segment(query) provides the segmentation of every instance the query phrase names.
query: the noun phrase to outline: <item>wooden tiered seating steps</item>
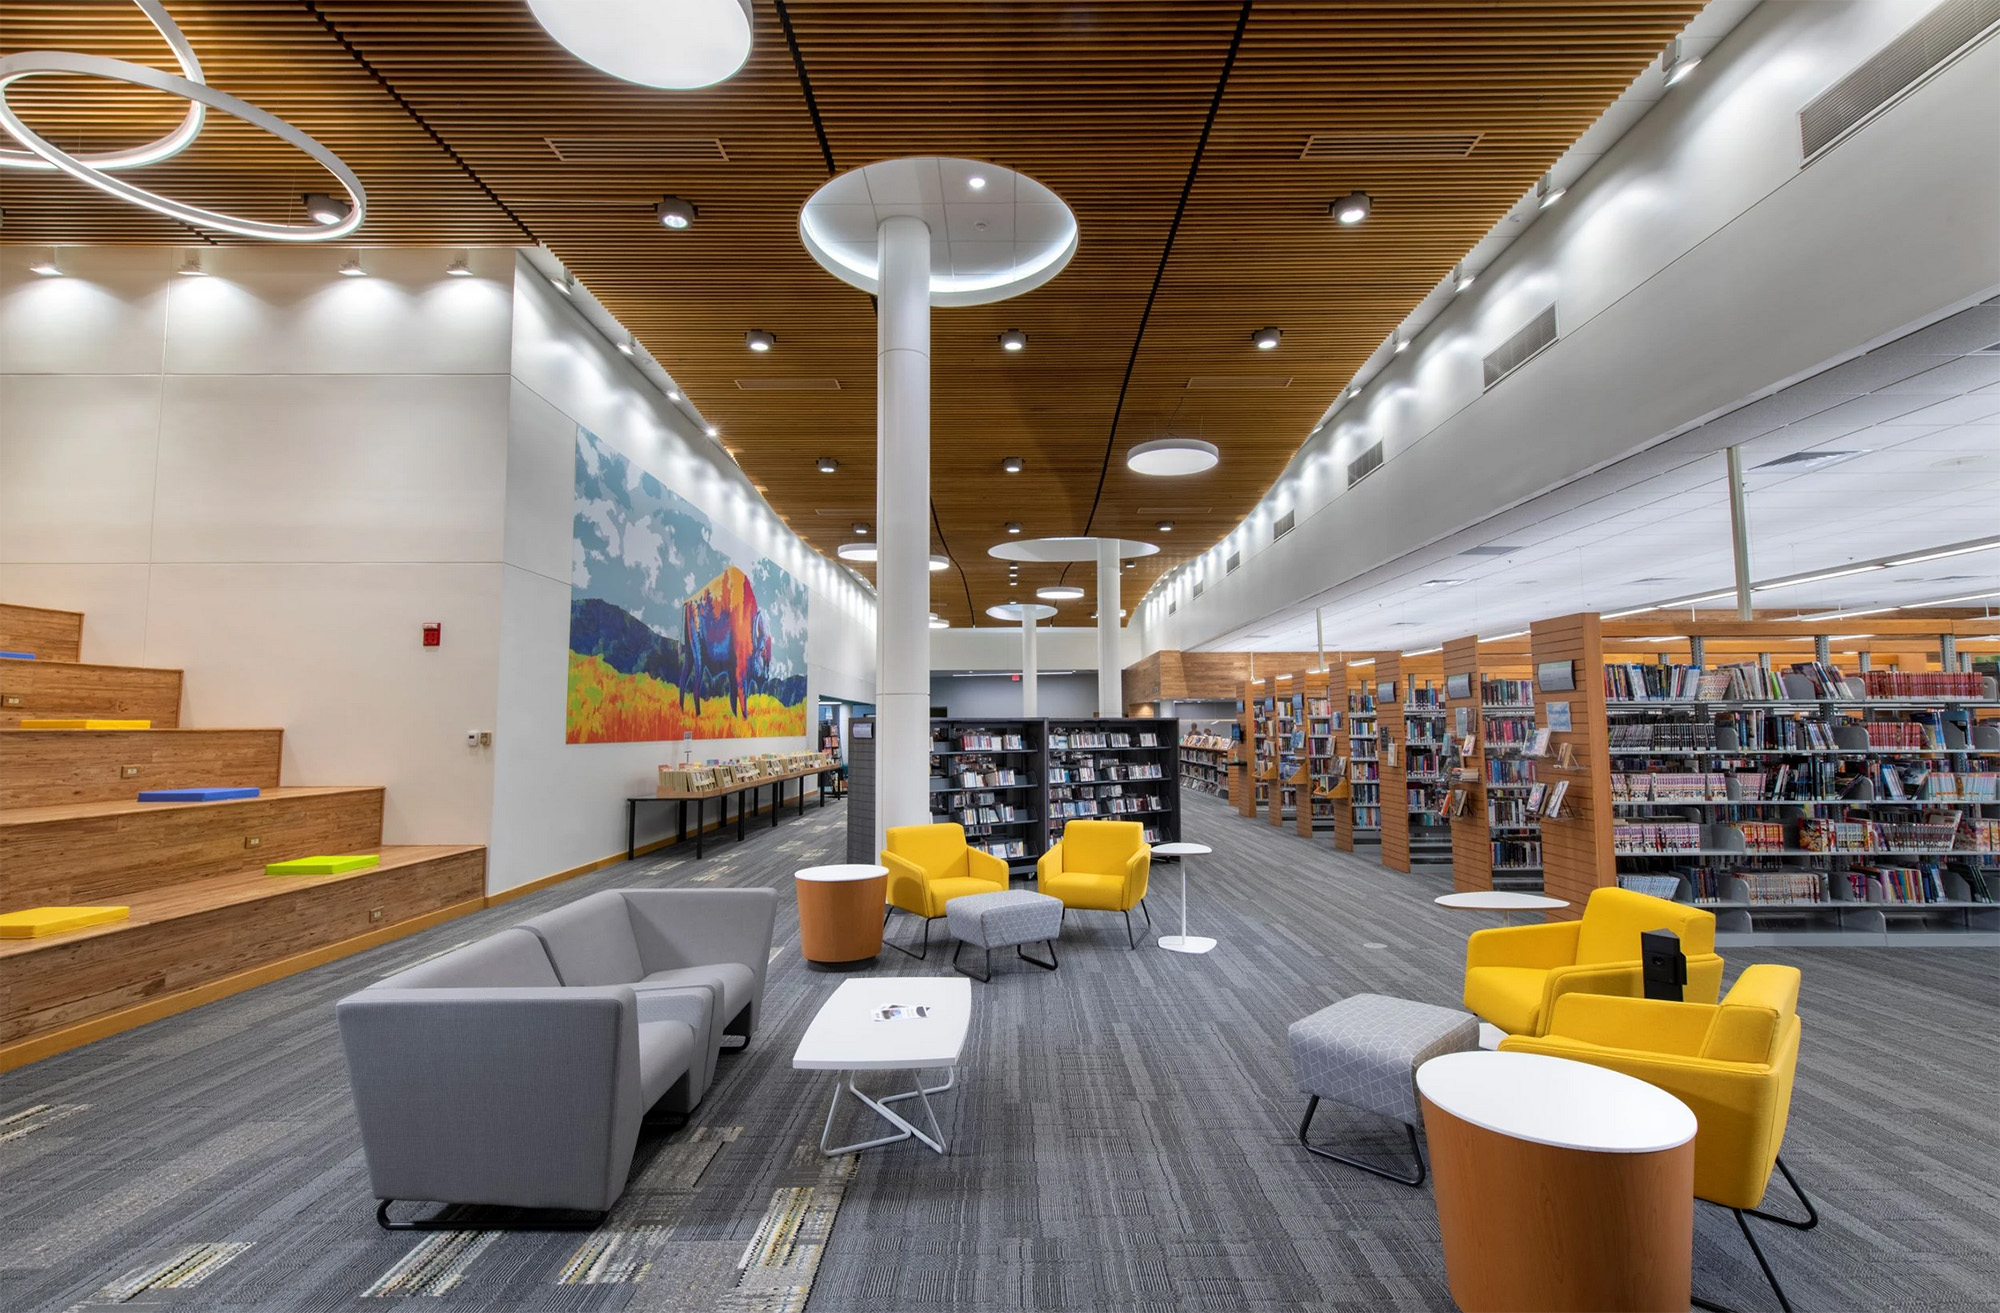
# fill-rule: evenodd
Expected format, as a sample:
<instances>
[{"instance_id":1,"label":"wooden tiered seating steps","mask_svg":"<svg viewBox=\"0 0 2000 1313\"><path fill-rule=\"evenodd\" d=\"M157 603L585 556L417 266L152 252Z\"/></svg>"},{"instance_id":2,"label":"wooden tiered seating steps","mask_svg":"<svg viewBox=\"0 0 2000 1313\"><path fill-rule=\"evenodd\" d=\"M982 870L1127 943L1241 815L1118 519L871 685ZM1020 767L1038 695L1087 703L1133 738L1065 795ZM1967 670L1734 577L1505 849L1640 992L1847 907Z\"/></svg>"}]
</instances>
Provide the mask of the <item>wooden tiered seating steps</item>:
<instances>
[{"instance_id":1,"label":"wooden tiered seating steps","mask_svg":"<svg viewBox=\"0 0 2000 1313\"><path fill-rule=\"evenodd\" d=\"M382 846L383 788L371 786L286 786L280 782L281 729L179 729L181 671L80 664L81 614L0 605L0 649L34 652L36 659L0 662L0 912L46 905L126 905L130 919L37 939L0 941L0 1071L391 940L485 906L485 850L475 845ZM269 876L266 864L318 854L378 853L379 865L330 876ZM261 796L199 803L138 803L142 788L256 786ZM17 728L22 717L151 719L148 730L33 730Z\"/></svg>"}]
</instances>

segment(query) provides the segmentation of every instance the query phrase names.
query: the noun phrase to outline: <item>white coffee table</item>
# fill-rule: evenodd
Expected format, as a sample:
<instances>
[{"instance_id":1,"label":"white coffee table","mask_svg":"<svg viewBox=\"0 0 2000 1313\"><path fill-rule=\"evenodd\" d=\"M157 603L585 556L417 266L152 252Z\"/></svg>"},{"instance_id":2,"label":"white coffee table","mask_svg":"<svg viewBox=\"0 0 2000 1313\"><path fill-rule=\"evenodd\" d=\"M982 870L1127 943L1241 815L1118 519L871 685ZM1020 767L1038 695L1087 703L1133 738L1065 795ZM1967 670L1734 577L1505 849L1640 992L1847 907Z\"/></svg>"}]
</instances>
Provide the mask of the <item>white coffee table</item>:
<instances>
[{"instance_id":1,"label":"white coffee table","mask_svg":"<svg viewBox=\"0 0 2000 1313\"><path fill-rule=\"evenodd\" d=\"M1451 893L1434 898L1435 905L1460 910L1494 911L1501 913L1504 925L1512 925L1515 912L1549 911L1571 906L1567 900L1538 894L1493 890Z\"/></svg>"},{"instance_id":2,"label":"white coffee table","mask_svg":"<svg viewBox=\"0 0 2000 1313\"><path fill-rule=\"evenodd\" d=\"M1152 846L1152 853L1157 856L1180 858L1181 904L1181 934L1162 936L1158 941L1159 946L1169 951L1191 954L1204 954L1216 947L1217 942L1214 938L1189 936L1187 932L1187 859L1192 856L1212 854L1210 846L1189 842L1175 842Z\"/></svg>"},{"instance_id":3,"label":"white coffee table","mask_svg":"<svg viewBox=\"0 0 2000 1313\"><path fill-rule=\"evenodd\" d=\"M877 977L846 980L824 1003L802 1038L792 1060L795 1069L839 1072L821 1141L822 1150L830 1157L880 1147L914 1137L940 1155L948 1148L927 1095L951 1090L967 1036L971 1011L970 980L954 977ZM843 1090L897 1128L899 1133L837 1147L828 1142ZM953 1073L942 1086L925 1087L916 1076L914 1089L876 1099L855 1086L855 1074L862 1071L922 1071L949 1068ZM886 1106L909 1099L922 1101L932 1132L927 1134ZM884 1021L874 1019L878 1008L897 1006L926 1013Z\"/></svg>"}]
</instances>

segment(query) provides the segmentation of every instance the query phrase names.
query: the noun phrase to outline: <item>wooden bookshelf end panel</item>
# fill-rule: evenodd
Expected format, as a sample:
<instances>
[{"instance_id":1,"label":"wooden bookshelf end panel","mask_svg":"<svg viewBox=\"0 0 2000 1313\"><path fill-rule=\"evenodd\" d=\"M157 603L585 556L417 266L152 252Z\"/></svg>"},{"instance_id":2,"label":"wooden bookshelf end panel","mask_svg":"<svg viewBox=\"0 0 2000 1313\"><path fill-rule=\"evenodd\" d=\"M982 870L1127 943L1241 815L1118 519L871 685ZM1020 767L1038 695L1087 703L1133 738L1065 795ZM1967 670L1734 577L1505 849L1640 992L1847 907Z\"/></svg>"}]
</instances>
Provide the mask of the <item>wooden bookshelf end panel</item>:
<instances>
[{"instance_id":1,"label":"wooden bookshelf end panel","mask_svg":"<svg viewBox=\"0 0 2000 1313\"><path fill-rule=\"evenodd\" d=\"M30 652L37 660L53 662L76 662L80 660L81 635L84 615L80 612L5 604L0 604L0 651Z\"/></svg>"},{"instance_id":2,"label":"wooden bookshelf end panel","mask_svg":"<svg viewBox=\"0 0 2000 1313\"><path fill-rule=\"evenodd\" d=\"M1603 643L1599 616L1584 612L1535 623L1531 628L1532 660L1537 668L1551 662L1574 662L1576 688L1563 693L1536 689L1536 724L1547 728L1549 701L1570 702L1572 730L1551 736L1550 757L1542 763L1542 778L1549 784L1567 780L1563 818L1544 818L1541 825L1545 893L1569 901L1570 907L1549 914L1550 920L1580 919L1591 890L1617 883L1612 847L1607 719L1603 691ZM1567 743L1576 765L1566 772L1554 766Z\"/></svg>"}]
</instances>

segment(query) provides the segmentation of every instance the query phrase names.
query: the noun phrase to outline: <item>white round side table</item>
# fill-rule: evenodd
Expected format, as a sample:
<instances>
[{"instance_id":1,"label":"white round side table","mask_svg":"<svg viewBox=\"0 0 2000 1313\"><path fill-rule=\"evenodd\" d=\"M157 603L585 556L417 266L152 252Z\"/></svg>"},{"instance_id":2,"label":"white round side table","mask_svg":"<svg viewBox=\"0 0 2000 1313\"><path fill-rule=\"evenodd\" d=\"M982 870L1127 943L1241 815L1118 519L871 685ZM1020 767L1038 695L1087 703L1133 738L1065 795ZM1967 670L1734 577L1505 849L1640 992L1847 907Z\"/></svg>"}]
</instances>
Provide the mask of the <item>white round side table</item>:
<instances>
[{"instance_id":1,"label":"white round side table","mask_svg":"<svg viewBox=\"0 0 2000 1313\"><path fill-rule=\"evenodd\" d=\"M1217 946L1215 938L1190 936L1187 932L1187 858L1198 855L1205 856L1212 853L1212 847L1188 841L1154 845L1152 851L1155 855L1180 858L1181 871L1181 934L1162 936L1158 941L1159 946L1169 951L1191 954L1205 954Z\"/></svg>"},{"instance_id":2,"label":"white round side table","mask_svg":"<svg viewBox=\"0 0 2000 1313\"><path fill-rule=\"evenodd\" d=\"M1502 914L1503 925L1513 925L1513 913L1556 910L1570 905L1567 900L1537 894L1492 890L1482 890L1441 895L1434 899L1435 904L1443 907L1464 910L1496 911Z\"/></svg>"}]
</instances>

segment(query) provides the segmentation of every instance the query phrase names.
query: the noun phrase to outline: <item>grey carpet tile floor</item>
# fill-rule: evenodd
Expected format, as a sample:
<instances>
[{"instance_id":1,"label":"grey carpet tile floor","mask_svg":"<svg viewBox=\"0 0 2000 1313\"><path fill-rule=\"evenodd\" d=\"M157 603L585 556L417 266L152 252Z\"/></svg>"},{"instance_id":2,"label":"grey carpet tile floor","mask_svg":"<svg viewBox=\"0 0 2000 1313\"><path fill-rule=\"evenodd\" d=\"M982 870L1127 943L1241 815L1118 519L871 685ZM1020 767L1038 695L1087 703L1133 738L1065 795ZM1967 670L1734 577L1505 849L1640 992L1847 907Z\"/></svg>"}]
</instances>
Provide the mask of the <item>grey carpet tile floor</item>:
<instances>
[{"instance_id":1,"label":"grey carpet tile floor","mask_svg":"<svg viewBox=\"0 0 2000 1313\"><path fill-rule=\"evenodd\" d=\"M837 804L708 852L646 857L0 1077L0 1308L12 1313L110 1306L200 1310L349 1310L409 1299L444 1310L1233 1310L1449 1310L1432 1196L1305 1155L1292 1138L1304 1103L1292 1084L1283 1032L1297 1017L1354 992L1378 992L1456 1005L1465 934L1492 919L1435 908L1445 875L1402 875L1190 797L1186 832L1217 850L1190 868L1191 929L1222 941L1202 958L1126 948L1121 917L1072 914L1053 973L996 954L994 982L975 986L975 1020L959 1088L934 1100L952 1151L942 1158L914 1143L831 1161L817 1151L831 1081L788 1066L798 1036L839 980L800 962L789 872L841 856L846 812ZM594 890L627 885L773 885L784 893L764 1026L749 1051L731 1057L690 1125L647 1130L627 1195L595 1234L386 1234L376 1229L331 1012L337 998L408 964ZM1799 1310L2000 1309L2000 954L1977 949L1732 951L1730 973L1755 960L1803 968L1805 1041L1785 1154L1825 1219L1816 1232L1759 1231ZM1696 1291L1746 1311L1776 1307L1726 1212L1697 1206ZM1400 1129L1326 1108L1314 1128L1360 1154L1402 1152ZM1177 927L1179 873L1163 863L1148 898L1158 932ZM884 952L879 974L943 974L937 949L926 964ZM840 1132L873 1133L850 1108Z\"/></svg>"}]
</instances>

